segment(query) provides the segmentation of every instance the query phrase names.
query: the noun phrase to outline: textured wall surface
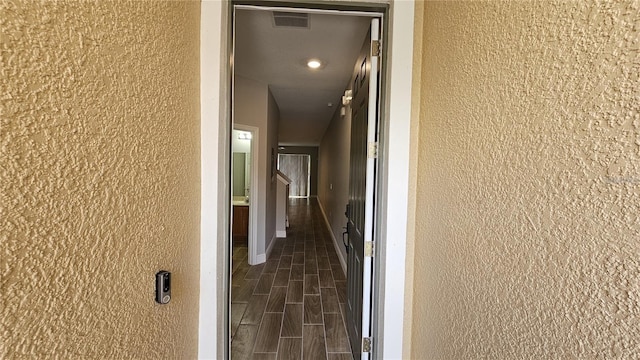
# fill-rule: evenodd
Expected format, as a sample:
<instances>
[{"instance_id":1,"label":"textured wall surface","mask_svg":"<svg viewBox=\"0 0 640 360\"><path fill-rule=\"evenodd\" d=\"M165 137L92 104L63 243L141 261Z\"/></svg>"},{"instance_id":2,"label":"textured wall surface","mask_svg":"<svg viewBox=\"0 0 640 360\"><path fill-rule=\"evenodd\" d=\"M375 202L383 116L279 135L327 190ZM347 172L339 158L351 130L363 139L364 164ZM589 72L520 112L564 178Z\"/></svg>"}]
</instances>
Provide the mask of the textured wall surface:
<instances>
[{"instance_id":1,"label":"textured wall surface","mask_svg":"<svg viewBox=\"0 0 640 360\"><path fill-rule=\"evenodd\" d=\"M637 358L640 354L640 1L568 2L425 2L424 15L420 132L416 230L412 358L495 359Z\"/></svg>"},{"instance_id":2,"label":"textured wall surface","mask_svg":"<svg viewBox=\"0 0 640 360\"><path fill-rule=\"evenodd\" d=\"M4 1L0 2L0 337L0 358L148 358L195 358L197 349L199 258L199 2L139 1ZM173 300L162 307L154 302L154 275L160 268L173 272Z\"/></svg>"}]
</instances>

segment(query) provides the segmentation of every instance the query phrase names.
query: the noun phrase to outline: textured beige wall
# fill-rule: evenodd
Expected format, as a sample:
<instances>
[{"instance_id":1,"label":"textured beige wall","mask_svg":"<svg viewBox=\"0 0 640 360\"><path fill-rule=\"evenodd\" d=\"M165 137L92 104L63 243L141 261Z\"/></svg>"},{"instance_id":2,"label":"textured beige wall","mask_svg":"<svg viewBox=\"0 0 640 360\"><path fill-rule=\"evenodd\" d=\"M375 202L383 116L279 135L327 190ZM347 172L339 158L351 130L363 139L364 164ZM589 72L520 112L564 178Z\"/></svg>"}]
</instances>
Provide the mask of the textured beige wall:
<instances>
[{"instance_id":1,"label":"textured beige wall","mask_svg":"<svg viewBox=\"0 0 640 360\"><path fill-rule=\"evenodd\" d=\"M412 358L468 359L638 358L640 348L640 2L621 1L589 2L495 2L425 2L420 125L412 348Z\"/></svg>"},{"instance_id":2,"label":"textured beige wall","mask_svg":"<svg viewBox=\"0 0 640 360\"><path fill-rule=\"evenodd\" d=\"M199 258L199 2L139 1L0 1L0 114L0 358L8 358L146 358L195 358L197 349ZM163 307L154 303L154 274L162 268L173 272L173 301Z\"/></svg>"}]
</instances>

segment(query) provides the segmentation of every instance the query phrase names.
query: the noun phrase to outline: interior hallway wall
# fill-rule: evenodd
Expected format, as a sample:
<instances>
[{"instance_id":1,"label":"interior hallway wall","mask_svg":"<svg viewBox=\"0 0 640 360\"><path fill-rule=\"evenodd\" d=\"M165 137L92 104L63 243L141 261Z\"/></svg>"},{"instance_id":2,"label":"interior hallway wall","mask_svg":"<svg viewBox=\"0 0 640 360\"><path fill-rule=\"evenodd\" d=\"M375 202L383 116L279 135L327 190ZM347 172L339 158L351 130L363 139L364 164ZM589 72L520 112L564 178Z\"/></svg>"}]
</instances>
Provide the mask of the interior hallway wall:
<instances>
[{"instance_id":1,"label":"interior hallway wall","mask_svg":"<svg viewBox=\"0 0 640 360\"><path fill-rule=\"evenodd\" d=\"M270 160L268 172L267 186L266 241L266 249L268 249L276 235L276 218L277 196L277 179L276 175L277 165L278 143L278 138L280 114L279 108L270 90L267 89L267 129L268 141L267 145L268 155Z\"/></svg>"},{"instance_id":2,"label":"interior hallway wall","mask_svg":"<svg viewBox=\"0 0 640 360\"><path fill-rule=\"evenodd\" d=\"M279 109L266 84L236 74L234 85L234 123L252 126L259 128L258 147L258 159L252 159L258 162L258 185L260 189L257 198L250 194L251 203L258 206L258 217L257 221L258 231L257 252L259 256L265 253L275 234L276 181L271 172L272 155L277 156L277 140L279 117Z\"/></svg>"},{"instance_id":3,"label":"interior hallway wall","mask_svg":"<svg viewBox=\"0 0 640 360\"><path fill-rule=\"evenodd\" d=\"M200 201L199 2L146 2L121 0L116 2L88 1L0 1L0 67L3 76L0 85L0 255L0 358L193 358L197 357ZM167 306L154 303L155 273L162 269L173 272L173 298Z\"/></svg>"},{"instance_id":4,"label":"interior hallway wall","mask_svg":"<svg viewBox=\"0 0 640 360\"><path fill-rule=\"evenodd\" d=\"M318 159L318 199L328 221L333 234L338 243L341 257L346 261L346 251L342 243L342 234L347 223L347 219L344 213L348 202L349 190L351 118L351 106L346 106L346 116L341 116L338 107L324 135L319 148Z\"/></svg>"},{"instance_id":5,"label":"interior hallway wall","mask_svg":"<svg viewBox=\"0 0 640 360\"><path fill-rule=\"evenodd\" d=\"M640 352L640 240L640 52L640 2L424 2L424 15L419 142L412 347L412 358L454 359L581 358L635 358Z\"/></svg>"}]
</instances>

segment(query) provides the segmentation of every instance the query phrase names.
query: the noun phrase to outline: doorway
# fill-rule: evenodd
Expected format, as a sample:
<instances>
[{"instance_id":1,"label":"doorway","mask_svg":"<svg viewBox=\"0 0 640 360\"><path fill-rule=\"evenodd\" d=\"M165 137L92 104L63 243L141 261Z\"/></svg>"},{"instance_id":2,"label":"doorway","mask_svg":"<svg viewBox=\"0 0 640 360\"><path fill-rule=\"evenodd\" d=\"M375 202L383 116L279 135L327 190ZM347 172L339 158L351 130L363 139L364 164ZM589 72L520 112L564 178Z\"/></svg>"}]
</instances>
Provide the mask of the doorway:
<instances>
[{"instance_id":1,"label":"doorway","mask_svg":"<svg viewBox=\"0 0 640 360\"><path fill-rule=\"evenodd\" d=\"M379 50L380 37L382 13L294 8L269 8L239 5L234 7L234 75L233 117L234 125L251 123L267 135L254 161L266 164L257 183L266 182L267 197L260 206L264 211L265 232L258 235L264 238L264 266L244 269L245 276L241 279L232 276L231 334L240 334L231 343L232 355L238 343L250 345L241 354L280 354L279 343L292 343L301 349L326 341L327 347L320 346L327 356L333 348L359 359L368 359L371 352L372 281L373 277L372 255L365 253L365 242L372 243L375 224L374 215L375 175L377 156L369 150L377 144L379 131L377 117L380 111L379 84ZM351 158L352 165L348 176L357 184L342 201L358 211L347 215L356 232L348 231L349 241L362 243L350 246L348 282L357 286L336 287L335 282L345 276L338 259L334 265L328 260L332 254L342 253L334 234L329 223L314 222L315 212L312 202L290 204L307 206L303 213L310 217L301 223L312 228L298 226L291 237L276 239L269 231L269 192L274 181L274 151L281 146L318 146L328 123L332 121L351 121L352 107L360 125L351 128L358 145L342 157ZM310 185L310 156L283 154L278 157L279 168L291 179L289 184L292 197L308 198ZM295 324L295 341L284 335L286 319ZM349 308L335 313L341 296ZM292 280L294 276L300 276L293 265L303 266L302 280ZM303 290L301 299L289 293L297 286ZM337 347L328 346L337 336L343 338ZM327 276L324 289L318 280L323 273ZM355 107L350 102L357 93L360 103ZM256 325L256 311L263 315ZM301 263L291 263L296 254ZM326 239L332 248L327 250Z\"/></svg>"},{"instance_id":2,"label":"doorway","mask_svg":"<svg viewBox=\"0 0 640 360\"><path fill-rule=\"evenodd\" d=\"M388 43L383 48L383 58L388 57L382 76L387 81L382 94L383 114L379 156L394 161L383 163L380 169L381 210L376 216L380 221L378 235L382 241L376 251L374 297L378 300L374 305L376 316L372 325L375 338L373 358L402 358L405 328L406 295L411 296L410 288L405 287L405 271L397 271L397 264L403 264L410 255L406 252L408 228L407 221L409 201L411 132L413 122L411 112L414 62L414 24L415 0L370 2L348 1L338 3L325 0L317 0L299 6L345 10L378 11L390 16L388 25L383 26L389 35ZM200 294L198 354L200 358L229 358L229 320L228 316L230 287L229 247L230 215L227 211L230 191L230 163L224 159L230 158L232 77L231 49L232 45L232 11L236 2L206 1L201 4L201 129L202 137L201 146L202 162ZM392 270L385 264L394 264ZM286 2L291 6L297 6L292 2ZM264 5L268 2L255 2Z\"/></svg>"},{"instance_id":3,"label":"doorway","mask_svg":"<svg viewBox=\"0 0 640 360\"><path fill-rule=\"evenodd\" d=\"M311 156L302 154L279 154L278 159L278 169L291 181L289 185L289 198L307 198L310 196L311 182Z\"/></svg>"},{"instance_id":4,"label":"doorway","mask_svg":"<svg viewBox=\"0 0 640 360\"><path fill-rule=\"evenodd\" d=\"M231 173L232 177L231 188L231 242L232 254L235 247L246 247L246 261L251 265L259 263L257 247L257 237L258 229L257 224L258 214L256 202L251 200L259 198L261 192L258 183L258 162L254 160L258 158L259 134L258 127L236 124L232 132ZM239 260L236 255L236 265ZM233 271L235 265L231 264Z\"/></svg>"}]
</instances>

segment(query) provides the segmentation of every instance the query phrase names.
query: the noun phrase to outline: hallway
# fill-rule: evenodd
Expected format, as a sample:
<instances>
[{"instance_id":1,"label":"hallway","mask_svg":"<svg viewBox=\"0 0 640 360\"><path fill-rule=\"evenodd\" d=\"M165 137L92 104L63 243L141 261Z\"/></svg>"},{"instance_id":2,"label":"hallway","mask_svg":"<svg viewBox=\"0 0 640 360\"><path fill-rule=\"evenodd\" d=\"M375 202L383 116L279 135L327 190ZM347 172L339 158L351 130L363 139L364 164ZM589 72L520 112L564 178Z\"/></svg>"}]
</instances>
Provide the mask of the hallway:
<instances>
[{"instance_id":1,"label":"hallway","mask_svg":"<svg viewBox=\"0 0 640 360\"><path fill-rule=\"evenodd\" d=\"M231 331L232 337L231 358L235 360L246 359L318 359L341 360L351 359L350 347L344 323L346 294L346 279L316 199L290 199L290 227L287 231L287 238L278 238L266 263L254 266L247 265L247 247L234 247L232 263L232 298Z\"/></svg>"}]
</instances>

